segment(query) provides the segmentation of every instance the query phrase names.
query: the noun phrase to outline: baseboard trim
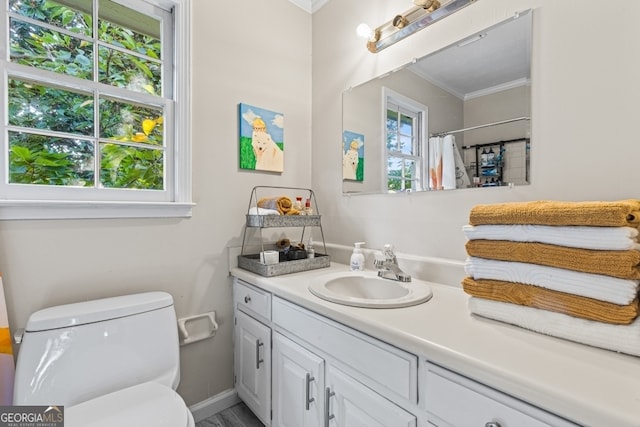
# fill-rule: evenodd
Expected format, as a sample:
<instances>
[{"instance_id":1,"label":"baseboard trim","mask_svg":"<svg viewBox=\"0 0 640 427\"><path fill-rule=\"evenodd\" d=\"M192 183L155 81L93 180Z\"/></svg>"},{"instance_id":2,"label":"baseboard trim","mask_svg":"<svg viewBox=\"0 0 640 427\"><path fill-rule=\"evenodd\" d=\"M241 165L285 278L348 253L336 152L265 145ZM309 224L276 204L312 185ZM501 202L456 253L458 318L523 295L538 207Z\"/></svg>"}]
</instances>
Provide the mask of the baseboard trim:
<instances>
[{"instance_id":1,"label":"baseboard trim","mask_svg":"<svg viewBox=\"0 0 640 427\"><path fill-rule=\"evenodd\" d=\"M199 422L240 402L235 389L229 389L191 406L189 408L193 415L195 422Z\"/></svg>"}]
</instances>

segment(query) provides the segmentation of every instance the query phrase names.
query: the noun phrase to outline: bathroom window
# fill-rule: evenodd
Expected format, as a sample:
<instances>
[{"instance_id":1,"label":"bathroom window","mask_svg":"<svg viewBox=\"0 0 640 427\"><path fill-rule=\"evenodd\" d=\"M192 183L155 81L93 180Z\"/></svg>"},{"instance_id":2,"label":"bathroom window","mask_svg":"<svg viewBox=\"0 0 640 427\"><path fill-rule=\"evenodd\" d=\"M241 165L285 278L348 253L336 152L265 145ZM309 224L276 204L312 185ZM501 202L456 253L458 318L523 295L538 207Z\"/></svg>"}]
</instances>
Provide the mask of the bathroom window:
<instances>
[{"instance_id":1,"label":"bathroom window","mask_svg":"<svg viewBox=\"0 0 640 427\"><path fill-rule=\"evenodd\" d=\"M3 33L9 35L0 58L7 95L2 105L3 156L1 167L0 206L17 217L87 217L190 216L189 141L185 93L188 88L188 58L181 56L188 52L187 0L8 0L8 10L1 10ZM37 211L28 212L28 206L37 206Z\"/></svg>"},{"instance_id":2,"label":"bathroom window","mask_svg":"<svg viewBox=\"0 0 640 427\"><path fill-rule=\"evenodd\" d=\"M412 100L383 87L385 103L385 126L386 148L385 152L386 168L386 184L388 192L407 192L424 190L425 162L423 157L424 149L424 128L426 130L427 108Z\"/></svg>"}]
</instances>

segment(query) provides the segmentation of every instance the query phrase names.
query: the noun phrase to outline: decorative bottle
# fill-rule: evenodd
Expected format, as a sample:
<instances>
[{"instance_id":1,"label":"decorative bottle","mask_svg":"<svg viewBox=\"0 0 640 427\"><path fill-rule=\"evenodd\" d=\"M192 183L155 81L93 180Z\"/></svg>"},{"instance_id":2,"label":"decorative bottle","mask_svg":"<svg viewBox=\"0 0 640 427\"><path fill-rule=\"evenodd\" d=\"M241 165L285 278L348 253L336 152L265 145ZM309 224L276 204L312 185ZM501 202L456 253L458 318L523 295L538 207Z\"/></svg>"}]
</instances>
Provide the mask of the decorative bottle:
<instances>
[{"instance_id":1,"label":"decorative bottle","mask_svg":"<svg viewBox=\"0 0 640 427\"><path fill-rule=\"evenodd\" d=\"M305 215L312 215L314 214L313 209L311 206L311 202L310 198L307 198L305 203L304 212Z\"/></svg>"},{"instance_id":2,"label":"decorative bottle","mask_svg":"<svg viewBox=\"0 0 640 427\"><path fill-rule=\"evenodd\" d=\"M490 147L489 151L487 155L487 165L494 165L495 161L495 152L493 151L493 147Z\"/></svg>"},{"instance_id":3,"label":"decorative bottle","mask_svg":"<svg viewBox=\"0 0 640 427\"><path fill-rule=\"evenodd\" d=\"M481 154L480 157L480 162L481 166L487 166L488 164L488 153L485 146L484 146Z\"/></svg>"}]
</instances>

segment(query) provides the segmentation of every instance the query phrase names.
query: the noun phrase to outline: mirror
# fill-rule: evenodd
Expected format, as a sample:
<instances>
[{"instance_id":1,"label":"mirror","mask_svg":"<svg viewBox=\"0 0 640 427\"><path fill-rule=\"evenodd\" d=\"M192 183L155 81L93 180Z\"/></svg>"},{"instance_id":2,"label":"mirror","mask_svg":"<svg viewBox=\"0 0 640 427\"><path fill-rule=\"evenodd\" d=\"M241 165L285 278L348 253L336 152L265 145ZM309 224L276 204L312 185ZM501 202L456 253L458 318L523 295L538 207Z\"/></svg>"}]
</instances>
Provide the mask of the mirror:
<instances>
[{"instance_id":1,"label":"mirror","mask_svg":"<svg viewBox=\"0 0 640 427\"><path fill-rule=\"evenodd\" d=\"M343 92L343 194L365 194L422 191L529 184L530 116L531 11L528 10L391 72Z\"/></svg>"}]
</instances>

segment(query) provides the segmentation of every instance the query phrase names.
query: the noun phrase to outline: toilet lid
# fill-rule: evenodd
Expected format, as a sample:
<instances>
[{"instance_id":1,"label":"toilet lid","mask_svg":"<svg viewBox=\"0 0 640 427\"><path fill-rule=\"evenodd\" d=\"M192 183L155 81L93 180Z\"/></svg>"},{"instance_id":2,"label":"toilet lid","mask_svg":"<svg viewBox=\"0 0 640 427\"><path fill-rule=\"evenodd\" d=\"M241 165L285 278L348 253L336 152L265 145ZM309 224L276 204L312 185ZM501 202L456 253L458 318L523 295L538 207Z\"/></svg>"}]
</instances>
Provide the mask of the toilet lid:
<instances>
[{"instance_id":1,"label":"toilet lid","mask_svg":"<svg viewBox=\"0 0 640 427\"><path fill-rule=\"evenodd\" d=\"M76 405L64 408L65 427L135 427L189 427L194 425L193 417L181 397L172 388L153 382L147 382L101 396Z\"/></svg>"}]
</instances>

